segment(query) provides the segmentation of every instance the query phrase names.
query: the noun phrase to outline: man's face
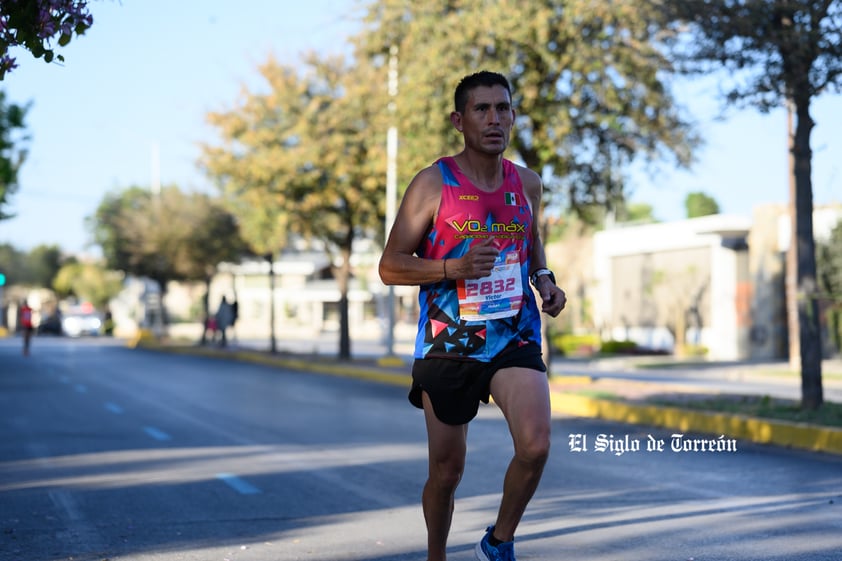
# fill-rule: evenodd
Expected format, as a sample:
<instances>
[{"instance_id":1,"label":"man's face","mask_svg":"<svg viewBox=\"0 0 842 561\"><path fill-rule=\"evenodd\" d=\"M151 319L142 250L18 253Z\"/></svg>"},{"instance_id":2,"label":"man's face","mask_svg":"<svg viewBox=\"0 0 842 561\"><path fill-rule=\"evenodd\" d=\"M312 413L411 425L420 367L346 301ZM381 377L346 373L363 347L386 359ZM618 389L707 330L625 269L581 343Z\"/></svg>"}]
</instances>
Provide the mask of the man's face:
<instances>
[{"instance_id":1,"label":"man's face","mask_svg":"<svg viewBox=\"0 0 842 561\"><path fill-rule=\"evenodd\" d=\"M490 87L477 87L471 91L464 112L452 112L451 117L452 124L464 135L466 147L483 153L495 155L502 154L508 145L515 115L508 91L502 86L497 85Z\"/></svg>"}]
</instances>

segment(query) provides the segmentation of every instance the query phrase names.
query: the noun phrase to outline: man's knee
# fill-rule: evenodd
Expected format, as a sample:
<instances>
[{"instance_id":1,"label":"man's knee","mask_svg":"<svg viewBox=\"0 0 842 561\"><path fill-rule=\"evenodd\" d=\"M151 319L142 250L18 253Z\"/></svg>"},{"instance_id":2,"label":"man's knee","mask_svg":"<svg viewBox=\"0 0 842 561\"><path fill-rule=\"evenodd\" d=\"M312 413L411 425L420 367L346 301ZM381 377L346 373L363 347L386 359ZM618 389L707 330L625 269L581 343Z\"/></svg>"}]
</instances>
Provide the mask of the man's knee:
<instances>
[{"instance_id":1,"label":"man's knee","mask_svg":"<svg viewBox=\"0 0 842 561\"><path fill-rule=\"evenodd\" d=\"M550 448L550 442L549 431L545 434L535 435L515 443L515 456L521 461L528 464L539 466L543 466L546 462L549 456Z\"/></svg>"},{"instance_id":2,"label":"man's knee","mask_svg":"<svg viewBox=\"0 0 842 561\"><path fill-rule=\"evenodd\" d=\"M464 461L452 460L431 462L429 477L439 488L448 489L452 490L456 488L461 480L464 470Z\"/></svg>"}]
</instances>

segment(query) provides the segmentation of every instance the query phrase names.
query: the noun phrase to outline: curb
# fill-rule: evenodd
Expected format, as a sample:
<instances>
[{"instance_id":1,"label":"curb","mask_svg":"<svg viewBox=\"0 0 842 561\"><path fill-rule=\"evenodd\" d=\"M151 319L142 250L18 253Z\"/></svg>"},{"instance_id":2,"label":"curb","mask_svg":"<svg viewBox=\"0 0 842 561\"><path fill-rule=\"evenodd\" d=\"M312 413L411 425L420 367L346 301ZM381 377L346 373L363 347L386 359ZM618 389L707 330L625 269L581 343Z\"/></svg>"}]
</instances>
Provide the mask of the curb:
<instances>
[{"instance_id":1,"label":"curb","mask_svg":"<svg viewBox=\"0 0 842 561\"><path fill-rule=\"evenodd\" d=\"M646 404L637 404L585 396L550 389L551 411L559 414L598 419L636 425L647 425L693 433L720 435L751 442L842 455L842 429L799 423L772 420ZM409 385L409 369L402 375L397 369L407 366L400 358L376 361L379 367L396 369L390 372L375 368L267 355L252 351L222 350L200 347L169 347L143 338L129 346L135 348L250 362L336 376L348 377L405 387ZM573 378L590 381L590 377L582 376Z\"/></svg>"},{"instance_id":2,"label":"curb","mask_svg":"<svg viewBox=\"0 0 842 561\"><path fill-rule=\"evenodd\" d=\"M682 431L726 436L761 444L770 444L818 452L842 454L842 429L812 425L709 412L693 411L672 407L633 404L566 393L554 392L551 396L552 412L576 416L594 418L630 424L654 426Z\"/></svg>"}]
</instances>

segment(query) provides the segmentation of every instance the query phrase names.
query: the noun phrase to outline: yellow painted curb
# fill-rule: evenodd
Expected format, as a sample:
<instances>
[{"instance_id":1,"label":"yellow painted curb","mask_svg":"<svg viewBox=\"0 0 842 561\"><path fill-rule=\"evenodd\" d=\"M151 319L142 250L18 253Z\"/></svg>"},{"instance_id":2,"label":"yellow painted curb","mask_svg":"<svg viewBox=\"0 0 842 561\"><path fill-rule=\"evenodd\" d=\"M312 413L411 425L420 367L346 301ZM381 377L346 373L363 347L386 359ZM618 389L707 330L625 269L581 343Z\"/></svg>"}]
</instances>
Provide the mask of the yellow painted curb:
<instances>
[{"instance_id":1,"label":"yellow painted curb","mask_svg":"<svg viewBox=\"0 0 842 561\"><path fill-rule=\"evenodd\" d=\"M842 429L724 414L685 410L679 408L640 404L632 404L571 394L556 393L551 396L552 408L554 412L577 416L597 418L625 423L655 426L687 432L695 432L722 435L763 444L772 444L814 451L842 454Z\"/></svg>"},{"instance_id":2,"label":"yellow painted curb","mask_svg":"<svg viewBox=\"0 0 842 561\"><path fill-rule=\"evenodd\" d=\"M407 376L378 372L358 366L320 362L272 355L264 353L248 351L227 351L199 346L189 347L182 347L164 346L148 340L142 340L139 346L153 350L244 361L272 366L285 367L290 369L321 373L338 376L350 377L394 385L409 387L410 379L407 370Z\"/></svg>"},{"instance_id":3,"label":"yellow painted curb","mask_svg":"<svg viewBox=\"0 0 842 561\"><path fill-rule=\"evenodd\" d=\"M400 357L392 355L388 355L377 359L377 364L382 367L389 367L398 368L406 366L405 361Z\"/></svg>"}]
</instances>

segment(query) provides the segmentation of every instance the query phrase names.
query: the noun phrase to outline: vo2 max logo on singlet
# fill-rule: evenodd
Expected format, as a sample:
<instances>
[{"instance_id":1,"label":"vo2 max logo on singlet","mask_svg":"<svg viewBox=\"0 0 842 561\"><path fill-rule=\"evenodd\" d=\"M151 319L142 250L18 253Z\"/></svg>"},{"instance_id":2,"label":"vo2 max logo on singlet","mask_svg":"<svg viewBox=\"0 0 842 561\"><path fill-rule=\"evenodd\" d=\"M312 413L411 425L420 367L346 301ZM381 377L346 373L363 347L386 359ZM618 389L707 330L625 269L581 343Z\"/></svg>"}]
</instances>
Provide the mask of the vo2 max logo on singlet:
<instances>
[{"instance_id":1,"label":"vo2 max logo on singlet","mask_svg":"<svg viewBox=\"0 0 842 561\"><path fill-rule=\"evenodd\" d=\"M454 229L461 233L467 232L494 233L502 232L509 233L527 233L527 225L513 221L507 224L503 223L492 223L489 225L484 224L478 220L473 219L469 219L460 222L455 220L450 223Z\"/></svg>"}]
</instances>

